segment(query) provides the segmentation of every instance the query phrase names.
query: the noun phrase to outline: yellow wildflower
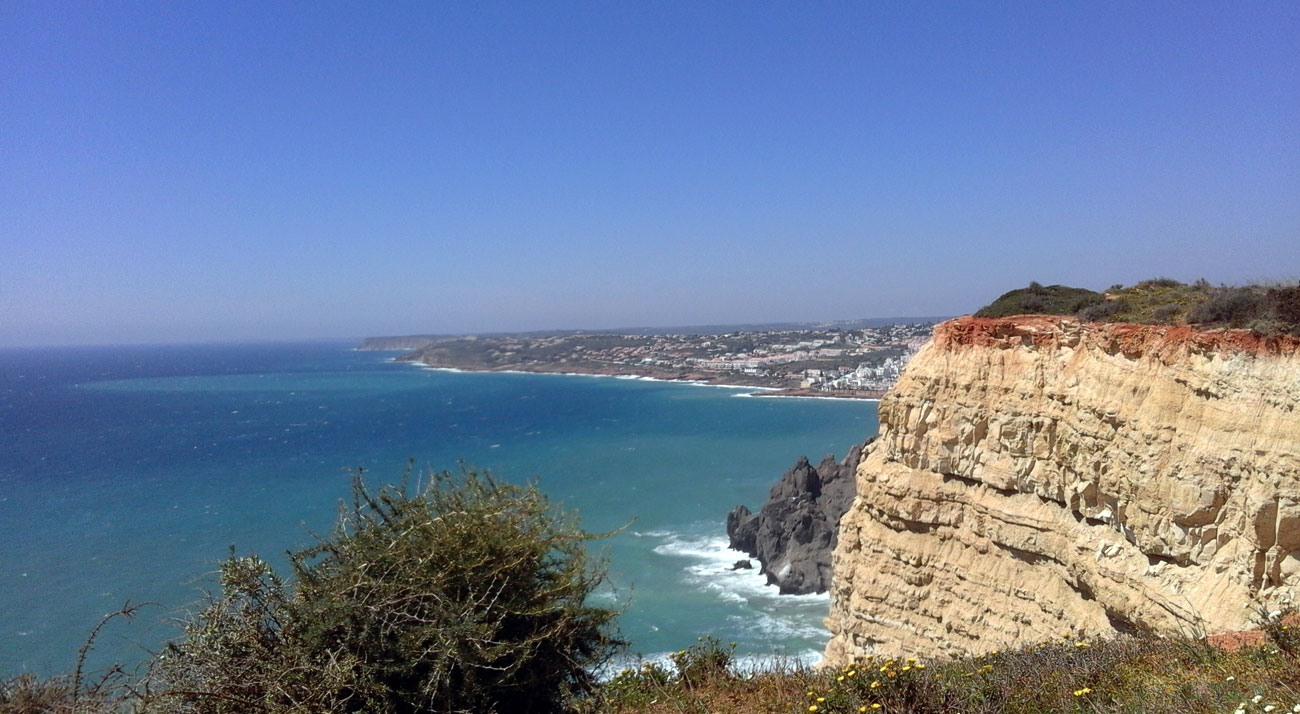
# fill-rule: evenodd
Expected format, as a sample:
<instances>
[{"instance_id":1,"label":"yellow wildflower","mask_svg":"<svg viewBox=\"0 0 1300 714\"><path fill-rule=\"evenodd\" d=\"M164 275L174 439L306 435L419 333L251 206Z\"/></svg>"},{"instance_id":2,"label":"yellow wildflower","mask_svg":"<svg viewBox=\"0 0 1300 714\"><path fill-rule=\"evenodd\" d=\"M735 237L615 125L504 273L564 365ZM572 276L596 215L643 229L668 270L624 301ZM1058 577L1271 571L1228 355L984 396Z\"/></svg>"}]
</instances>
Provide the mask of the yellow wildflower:
<instances>
[{"instance_id":1,"label":"yellow wildflower","mask_svg":"<svg viewBox=\"0 0 1300 714\"><path fill-rule=\"evenodd\" d=\"M1074 696L1079 697L1087 694L1092 691L1089 687L1085 687L1078 690L1073 691Z\"/></svg>"}]
</instances>

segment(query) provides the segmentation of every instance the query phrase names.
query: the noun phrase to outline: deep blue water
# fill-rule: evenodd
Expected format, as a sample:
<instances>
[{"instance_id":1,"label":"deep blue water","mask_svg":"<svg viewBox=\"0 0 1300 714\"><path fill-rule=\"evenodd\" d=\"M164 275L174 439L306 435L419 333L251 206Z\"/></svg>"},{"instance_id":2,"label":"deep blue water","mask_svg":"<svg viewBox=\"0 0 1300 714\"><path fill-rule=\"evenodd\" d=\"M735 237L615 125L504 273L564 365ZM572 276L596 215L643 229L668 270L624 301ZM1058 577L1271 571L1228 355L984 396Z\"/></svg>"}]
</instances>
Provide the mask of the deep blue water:
<instances>
[{"instance_id":1,"label":"deep blue water","mask_svg":"<svg viewBox=\"0 0 1300 714\"><path fill-rule=\"evenodd\" d=\"M738 390L623 379L542 375L448 373L392 363L390 353L352 351L349 344L310 344L76 348L0 351L0 674L70 670L76 650L101 616L129 600L158 602L130 622L113 622L98 640L90 663L136 662L177 631L174 621L212 586L211 572L232 547L284 564L283 551L311 543L311 532L328 532L353 468L365 467L372 482L397 480L409 458L437 469L454 468L459 458L516 482L534 478L552 498L579 512L588 531L611 530L635 518L631 526L605 542L617 591L599 595L628 606L619 626L636 651L651 657L689 645L702 633L737 642L742 656L807 655L823 647L826 597L780 597L755 574L728 570L739 555L725 549L724 516L737 503L759 506L775 479L801 455L839 454L876 431L875 403L777 398L737 398Z\"/></svg>"}]
</instances>

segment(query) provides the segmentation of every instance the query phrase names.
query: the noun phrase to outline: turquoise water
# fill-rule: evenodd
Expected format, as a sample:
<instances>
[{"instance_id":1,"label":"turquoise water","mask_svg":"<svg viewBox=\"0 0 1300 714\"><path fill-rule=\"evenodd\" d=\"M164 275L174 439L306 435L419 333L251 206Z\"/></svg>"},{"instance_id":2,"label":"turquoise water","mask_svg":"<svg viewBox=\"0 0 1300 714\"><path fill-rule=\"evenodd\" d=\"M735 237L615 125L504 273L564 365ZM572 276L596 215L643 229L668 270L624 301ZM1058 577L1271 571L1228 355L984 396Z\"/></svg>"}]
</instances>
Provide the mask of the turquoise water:
<instances>
[{"instance_id":1,"label":"turquoise water","mask_svg":"<svg viewBox=\"0 0 1300 714\"><path fill-rule=\"evenodd\" d=\"M0 673L67 671L84 637L102 616L129 601L156 601L133 621L108 625L92 653L91 665L139 661L177 631L173 622L212 588L211 572L230 549L256 552L282 566L284 550L310 544L312 532L328 532L352 469L365 466L373 482L398 479L408 458L441 470L464 460L514 482L534 478L552 498L579 512L587 530L599 531L632 525L600 546L609 552L614 590L598 596L627 607L619 626L635 652L652 658L689 645L702 633L737 642L742 657L814 656L825 644L825 596L780 597L754 573L728 570L741 555L726 549L723 520L734 504L761 505L773 481L801 455L839 454L877 430L874 403L739 396L740 390L625 379L545 375L449 373L391 362L391 353L357 352L342 344L93 348L0 351Z\"/></svg>"}]
</instances>

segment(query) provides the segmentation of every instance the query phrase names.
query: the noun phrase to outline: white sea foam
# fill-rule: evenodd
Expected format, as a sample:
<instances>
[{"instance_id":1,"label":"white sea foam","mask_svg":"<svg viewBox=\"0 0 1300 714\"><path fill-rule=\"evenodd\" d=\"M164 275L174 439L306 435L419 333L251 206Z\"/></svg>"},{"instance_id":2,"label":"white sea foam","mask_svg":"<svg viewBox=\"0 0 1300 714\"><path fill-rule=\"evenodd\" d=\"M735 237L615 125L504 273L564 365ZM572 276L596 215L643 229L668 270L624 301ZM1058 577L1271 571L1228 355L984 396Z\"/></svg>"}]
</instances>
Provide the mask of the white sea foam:
<instances>
[{"instance_id":1,"label":"white sea foam","mask_svg":"<svg viewBox=\"0 0 1300 714\"><path fill-rule=\"evenodd\" d=\"M797 668L810 668L818 664L823 658L822 650L806 649L795 653L775 652L768 654L749 654L734 656L732 668L735 673L743 677L771 671L787 671ZM660 667L671 672L676 671L672 658L674 652L665 651L642 655L625 655L614 658L596 670L599 680L606 681L625 670L636 671L647 665Z\"/></svg>"},{"instance_id":2,"label":"white sea foam","mask_svg":"<svg viewBox=\"0 0 1300 714\"><path fill-rule=\"evenodd\" d=\"M735 657L734 671L742 675L754 674L771 671L788 671L794 667L810 668L816 666L823 658L823 651L816 649L808 649L795 653L774 652L768 655L760 655L752 654Z\"/></svg>"},{"instance_id":3,"label":"white sea foam","mask_svg":"<svg viewBox=\"0 0 1300 714\"><path fill-rule=\"evenodd\" d=\"M777 387L761 387L703 382L696 380L666 379L642 375L585 373L581 372L561 372L484 369L472 370L449 367L436 367L415 363L409 363L418 368L431 371L467 374L504 374L527 375L544 375L566 377L607 378L636 381L658 382L735 390L743 390L742 394L736 396L758 396L747 392L780 391ZM386 361L397 361L394 357Z\"/></svg>"},{"instance_id":4,"label":"white sea foam","mask_svg":"<svg viewBox=\"0 0 1300 714\"><path fill-rule=\"evenodd\" d=\"M696 381L682 381L679 383L689 384L695 386L717 388L735 390L741 390L750 391L758 388L740 385L735 385L715 383L711 383Z\"/></svg>"},{"instance_id":5,"label":"white sea foam","mask_svg":"<svg viewBox=\"0 0 1300 714\"><path fill-rule=\"evenodd\" d=\"M773 387L744 387L745 391L732 395L733 397L742 398L748 398L764 396L770 396L763 393L766 392L770 392L781 391L781 388Z\"/></svg>"},{"instance_id":6,"label":"white sea foam","mask_svg":"<svg viewBox=\"0 0 1300 714\"><path fill-rule=\"evenodd\" d=\"M766 612L761 612L754 616L728 616L728 621L741 630L746 632L759 639L766 640L778 640L799 638L810 639L817 639L826 635L826 631L817 620L808 620L787 616L776 616ZM823 617L826 613L819 609L818 613Z\"/></svg>"},{"instance_id":7,"label":"white sea foam","mask_svg":"<svg viewBox=\"0 0 1300 714\"><path fill-rule=\"evenodd\" d=\"M768 398L793 399L811 399L824 400L847 401L863 403L879 403L880 399L872 398L840 397L808 395L764 394L756 393L745 396Z\"/></svg>"},{"instance_id":8,"label":"white sea foam","mask_svg":"<svg viewBox=\"0 0 1300 714\"><path fill-rule=\"evenodd\" d=\"M766 576L760 574L757 567L749 569L734 569L736 562L742 560L752 560L746 553L730 548L727 539L721 536L686 537L676 534L667 534L662 543L653 549L655 553L688 559L694 561L684 567L685 579L698 588L715 593L719 599L749 606L777 619L783 619L778 615L772 615L771 610L786 610L795 605L823 609L829 601L829 594L781 595L776 587L767 584ZM825 631L818 626L813 636L818 636Z\"/></svg>"}]
</instances>

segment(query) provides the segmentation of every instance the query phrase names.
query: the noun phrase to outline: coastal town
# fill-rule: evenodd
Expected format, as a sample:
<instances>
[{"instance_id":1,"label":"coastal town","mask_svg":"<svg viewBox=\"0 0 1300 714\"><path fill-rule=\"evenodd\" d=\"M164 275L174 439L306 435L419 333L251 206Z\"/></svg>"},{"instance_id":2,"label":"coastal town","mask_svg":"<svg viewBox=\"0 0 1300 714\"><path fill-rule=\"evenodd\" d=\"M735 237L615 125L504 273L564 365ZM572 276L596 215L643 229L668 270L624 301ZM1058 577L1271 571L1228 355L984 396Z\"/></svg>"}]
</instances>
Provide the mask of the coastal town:
<instances>
[{"instance_id":1,"label":"coastal town","mask_svg":"<svg viewBox=\"0 0 1300 714\"><path fill-rule=\"evenodd\" d=\"M803 329L739 330L715 334L676 333L662 334L621 334L597 332L485 336L369 338L360 349L406 350L398 359L432 367L482 371L514 371L611 375L691 381L723 385L750 386L793 396L879 398L895 383L903 366L930 337L933 321L848 329L837 326Z\"/></svg>"}]
</instances>

